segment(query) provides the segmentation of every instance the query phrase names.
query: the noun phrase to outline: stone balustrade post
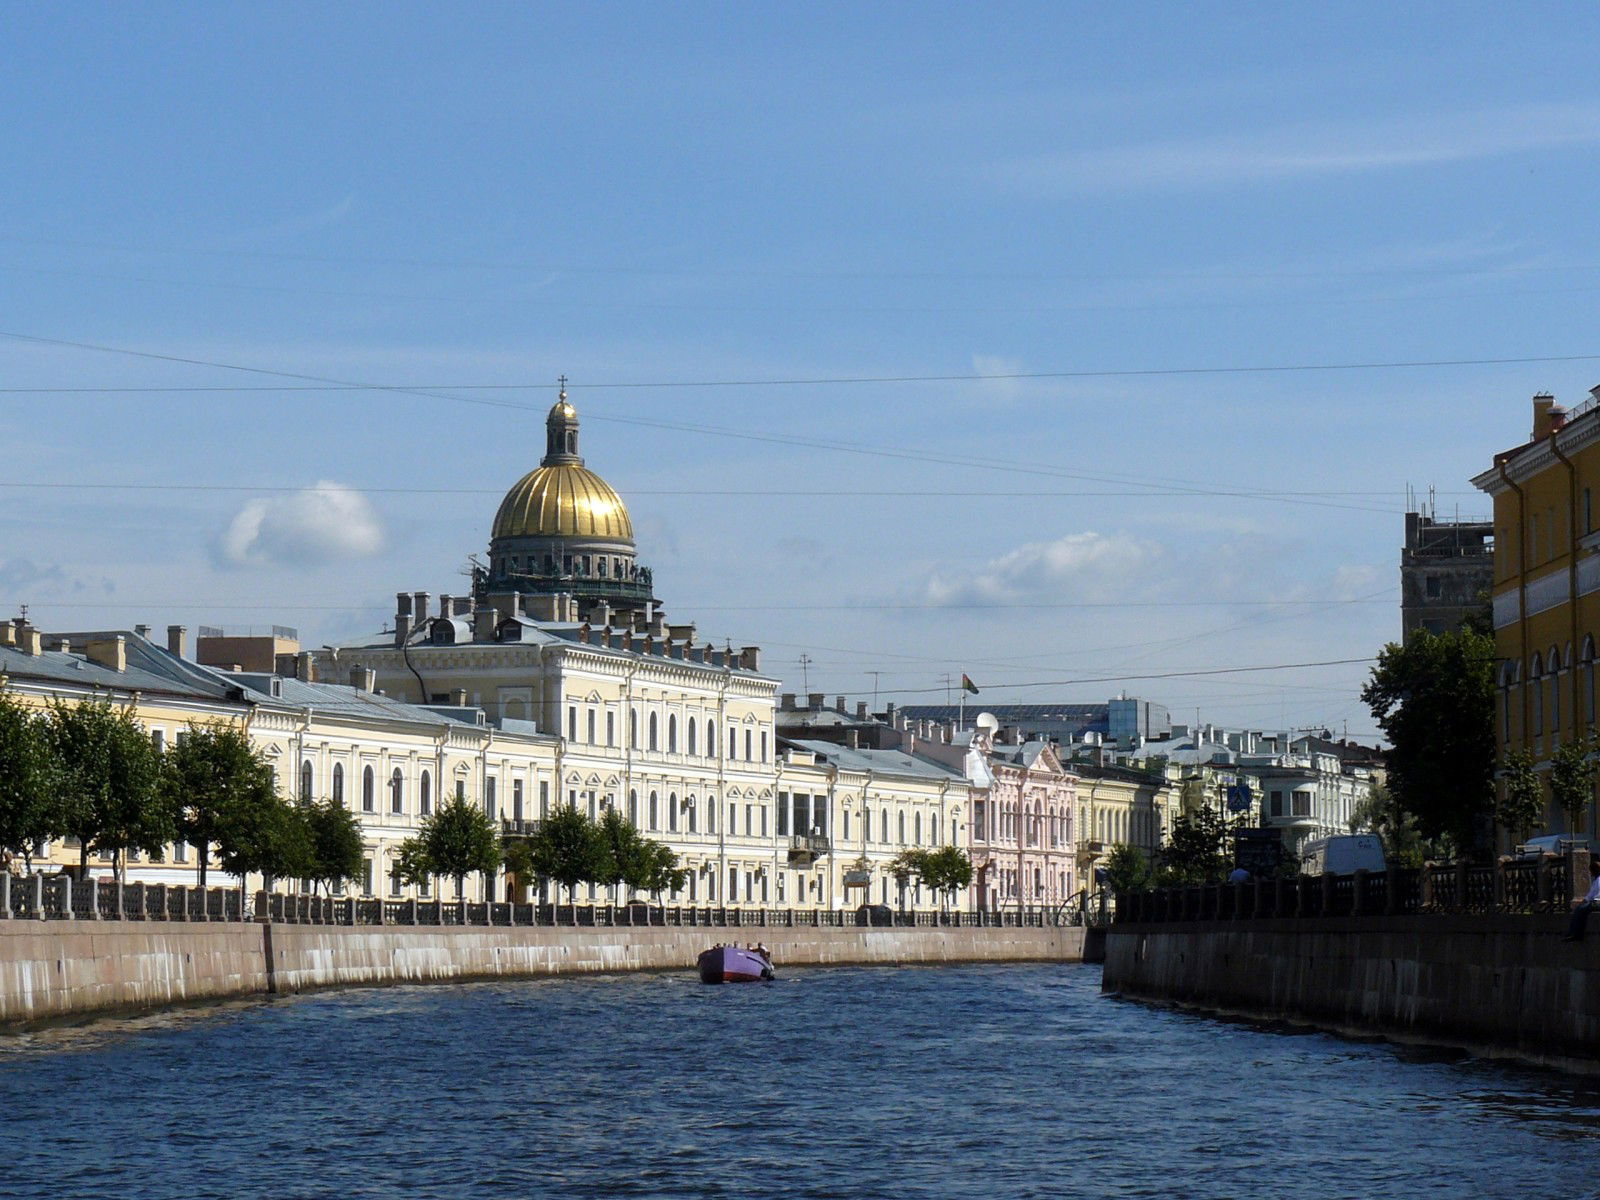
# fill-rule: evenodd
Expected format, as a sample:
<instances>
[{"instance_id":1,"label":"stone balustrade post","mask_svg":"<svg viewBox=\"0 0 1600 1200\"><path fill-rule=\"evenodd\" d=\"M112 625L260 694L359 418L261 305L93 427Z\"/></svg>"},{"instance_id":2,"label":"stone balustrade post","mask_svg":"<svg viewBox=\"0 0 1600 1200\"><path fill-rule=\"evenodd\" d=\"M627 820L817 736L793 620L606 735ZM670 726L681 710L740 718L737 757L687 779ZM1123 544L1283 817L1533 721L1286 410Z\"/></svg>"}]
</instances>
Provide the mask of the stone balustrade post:
<instances>
[{"instance_id":1,"label":"stone balustrade post","mask_svg":"<svg viewBox=\"0 0 1600 1200\"><path fill-rule=\"evenodd\" d=\"M1592 878L1591 867L1591 860L1594 856L1591 851L1570 848L1567 852L1567 886L1558 911L1566 912L1586 895Z\"/></svg>"},{"instance_id":2,"label":"stone balustrade post","mask_svg":"<svg viewBox=\"0 0 1600 1200\"><path fill-rule=\"evenodd\" d=\"M1555 856L1541 855L1536 864L1536 910L1541 911L1548 911L1552 908L1553 892L1551 873L1547 859Z\"/></svg>"},{"instance_id":3,"label":"stone balustrade post","mask_svg":"<svg viewBox=\"0 0 1600 1200\"><path fill-rule=\"evenodd\" d=\"M0 871L0 919L9 920L13 917L11 905L11 872L7 869Z\"/></svg>"},{"instance_id":4,"label":"stone balustrade post","mask_svg":"<svg viewBox=\"0 0 1600 1200\"><path fill-rule=\"evenodd\" d=\"M99 881L91 876L86 880L87 902L87 913L85 919L94 920L98 919L98 899Z\"/></svg>"},{"instance_id":5,"label":"stone balustrade post","mask_svg":"<svg viewBox=\"0 0 1600 1200\"><path fill-rule=\"evenodd\" d=\"M69 876L61 876L60 881L60 905L62 918L68 920L76 919L73 909L72 885L74 880Z\"/></svg>"},{"instance_id":6,"label":"stone balustrade post","mask_svg":"<svg viewBox=\"0 0 1600 1200\"><path fill-rule=\"evenodd\" d=\"M1425 911L1431 911L1435 905L1434 890L1434 874L1435 864L1430 861L1425 861L1420 872L1420 907Z\"/></svg>"},{"instance_id":7,"label":"stone balustrade post","mask_svg":"<svg viewBox=\"0 0 1600 1200\"><path fill-rule=\"evenodd\" d=\"M418 925L418 902L416 897L412 896L409 900L407 908L407 917L408 923L412 926Z\"/></svg>"},{"instance_id":8,"label":"stone balustrade post","mask_svg":"<svg viewBox=\"0 0 1600 1200\"><path fill-rule=\"evenodd\" d=\"M115 883L115 895L116 899L115 906L116 917L119 921L126 919L125 906L125 883L119 878Z\"/></svg>"},{"instance_id":9,"label":"stone balustrade post","mask_svg":"<svg viewBox=\"0 0 1600 1200\"><path fill-rule=\"evenodd\" d=\"M33 894L32 898L34 919L44 920L46 916L44 902L44 880L42 875L34 874L32 878L33 886Z\"/></svg>"},{"instance_id":10,"label":"stone balustrade post","mask_svg":"<svg viewBox=\"0 0 1600 1200\"><path fill-rule=\"evenodd\" d=\"M1368 872L1366 869L1357 869L1354 873L1352 896L1352 916L1362 916L1366 907L1366 896Z\"/></svg>"},{"instance_id":11,"label":"stone balustrade post","mask_svg":"<svg viewBox=\"0 0 1600 1200\"><path fill-rule=\"evenodd\" d=\"M376 923L381 926L387 924L386 902L380 897L375 902L377 922Z\"/></svg>"}]
</instances>

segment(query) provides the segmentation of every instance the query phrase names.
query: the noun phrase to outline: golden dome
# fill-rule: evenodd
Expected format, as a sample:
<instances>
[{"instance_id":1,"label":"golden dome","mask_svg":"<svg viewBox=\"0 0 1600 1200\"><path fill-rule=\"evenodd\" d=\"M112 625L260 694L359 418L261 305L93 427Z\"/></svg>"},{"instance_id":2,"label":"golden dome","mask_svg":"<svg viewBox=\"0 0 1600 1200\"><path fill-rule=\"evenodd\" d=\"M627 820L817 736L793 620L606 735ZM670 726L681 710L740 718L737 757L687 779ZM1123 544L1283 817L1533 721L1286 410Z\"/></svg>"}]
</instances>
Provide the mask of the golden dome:
<instances>
[{"instance_id":1,"label":"golden dome","mask_svg":"<svg viewBox=\"0 0 1600 1200\"><path fill-rule=\"evenodd\" d=\"M507 493L497 512L492 529L493 539L527 537L592 538L634 541L634 532L629 515L621 498L603 479L577 462L542 465L519 480Z\"/></svg>"}]
</instances>

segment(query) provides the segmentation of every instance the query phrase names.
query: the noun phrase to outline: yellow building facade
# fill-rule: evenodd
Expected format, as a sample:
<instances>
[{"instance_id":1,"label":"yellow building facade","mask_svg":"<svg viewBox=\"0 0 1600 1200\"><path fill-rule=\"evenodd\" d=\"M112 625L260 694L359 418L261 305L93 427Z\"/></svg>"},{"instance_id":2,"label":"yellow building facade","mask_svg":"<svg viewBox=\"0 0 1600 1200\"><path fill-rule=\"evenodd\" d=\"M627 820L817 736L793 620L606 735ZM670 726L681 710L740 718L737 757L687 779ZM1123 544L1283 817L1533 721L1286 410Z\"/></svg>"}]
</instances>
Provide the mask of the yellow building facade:
<instances>
[{"instance_id":1,"label":"yellow building facade","mask_svg":"<svg viewBox=\"0 0 1600 1200\"><path fill-rule=\"evenodd\" d=\"M1494 556L1493 619L1496 647L1496 736L1501 760L1511 751L1525 749L1541 774L1547 773L1551 757L1561 745L1594 732L1596 711L1595 666L1596 638L1600 633L1600 515L1594 504L1600 493L1600 406L1593 400L1570 413L1545 394L1534 397L1530 440L1495 456L1493 467L1474 478L1472 483L1494 499ZM1576 832L1595 837L1596 819L1593 799ZM1560 829L1565 818L1552 806L1548 813L1548 828Z\"/></svg>"}]
</instances>

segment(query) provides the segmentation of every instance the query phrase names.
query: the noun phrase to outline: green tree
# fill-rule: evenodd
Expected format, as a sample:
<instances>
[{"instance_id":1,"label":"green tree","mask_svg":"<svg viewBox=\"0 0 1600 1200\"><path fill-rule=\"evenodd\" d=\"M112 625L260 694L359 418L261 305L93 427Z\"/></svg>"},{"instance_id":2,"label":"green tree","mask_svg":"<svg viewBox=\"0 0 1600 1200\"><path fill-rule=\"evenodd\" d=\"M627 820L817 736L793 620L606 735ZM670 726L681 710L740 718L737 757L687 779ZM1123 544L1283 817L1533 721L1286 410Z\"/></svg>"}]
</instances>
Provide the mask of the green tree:
<instances>
[{"instance_id":1,"label":"green tree","mask_svg":"<svg viewBox=\"0 0 1600 1200\"><path fill-rule=\"evenodd\" d=\"M918 848L910 848L899 853L887 866L887 870L896 880L900 908L905 909L905 892L913 878L922 880L927 867L928 851Z\"/></svg>"},{"instance_id":2,"label":"green tree","mask_svg":"<svg viewBox=\"0 0 1600 1200\"><path fill-rule=\"evenodd\" d=\"M458 796L450 799L424 820L417 834L402 843L398 865L403 879L414 883L435 875L454 877L458 896L464 896L464 881L467 874L493 872L502 862L502 848L494 824L481 808Z\"/></svg>"},{"instance_id":3,"label":"green tree","mask_svg":"<svg viewBox=\"0 0 1600 1200\"><path fill-rule=\"evenodd\" d=\"M1120 894L1141 890L1149 886L1152 872L1149 861L1140 849L1130 844L1118 842L1112 845L1108 853L1105 865L1108 886L1113 893Z\"/></svg>"},{"instance_id":4,"label":"green tree","mask_svg":"<svg viewBox=\"0 0 1600 1200\"><path fill-rule=\"evenodd\" d=\"M1514 841L1520 843L1526 840L1531 830L1542 822L1545 810L1543 790L1528 752L1519 749L1508 754L1501 772L1501 789L1494 812L1495 820L1511 833Z\"/></svg>"},{"instance_id":5,"label":"green tree","mask_svg":"<svg viewBox=\"0 0 1600 1200\"><path fill-rule=\"evenodd\" d=\"M37 711L25 706L13 696L0 689L0 850L21 855L30 874L36 845L61 833L63 814L56 786L57 765L52 750L46 718Z\"/></svg>"},{"instance_id":6,"label":"green tree","mask_svg":"<svg viewBox=\"0 0 1600 1200\"><path fill-rule=\"evenodd\" d=\"M356 817L341 804L327 799L312 804L297 806L296 813L305 830L307 857L299 875L331 890L338 884L360 880L364 864L364 847L361 829Z\"/></svg>"},{"instance_id":7,"label":"green tree","mask_svg":"<svg viewBox=\"0 0 1600 1200\"><path fill-rule=\"evenodd\" d=\"M1488 853L1486 825L1494 810L1495 746L1493 732L1493 637L1470 625L1446 634L1419 631L1408 645L1387 644L1361 694L1392 747L1388 755L1388 781L1397 803L1414 818L1424 838L1448 837L1458 849Z\"/></svg>"},{"instance_id":8,"label":"green tree","mask_svg":"<svg viewBox=\"0 0 1600 1200\"><path fill-rule=\"evenodd\" d=\"M647 854L641 864L641 870L638 876L628 881L628 886L659 898L663 893L678 891L686 885L689 877L689 870L680 866L677 854L667 845L651 840L646 840Z\"/></svg>"},{"instance_id":9,"label":"green tree","mask_svg":"<svg viewBox=\"0 0 1600 1200\"><path fill-rule=\"evenodd\" d=\"M970 857L965 850L955 846L945 846L934 850L922 852L921 879L940 896L942 907L947 901L953 902L957 892L970 886L974 872Z\"/></svg>"},{"instance_id":10,"label":"green tree","mask_svg":"<svg viewBox=\"0 0 1600 1200\"><path fill-rule=\"evenodd\" d=\"M1419 868L1429 856L1430 846L1418 830L1415 818L1401 807L1391 790L1381 784L1374 784L1363 799L1356 804L1348 821L1350 833L1371 833L1381 837L1387 861L1397 867Z\"/></svg>"},{"instance_id":11,"label":"green tree","mask_svg":"<svg viewBox=\"0 0 1600 1200\"><path fill-rule=\"evenodd\" d=\"M124 854L131 849L155 854L176 837L176 821L161 784L161 757L129 709L114 709L106 699L70 704L59 701L52 704L48 726L54 755L60 766L58 778L64 813L62 832L80 841L80 876L85 873L90 850L111 855L116 876L121 878Z\"/></svg>"},{"instance_id":12,"label":"green tree","mask_svg":"<svg viewBox=\"0 0 1600 1200\"><path fill-rule=\"evenodd\" d=\"M264 835L285 833L288 827L273 810L281 804L271 766L239 727L219 722L192 726L163 757L162 784L168 806L174 815L177 836L196 847L199 853L199 885L206 887L210 846L216 845L223 870L242 876L249 870L262 870L253 860L271 857ZM245 871L238 868L245 859L253 862Z\"/></svg>"},{"instance_id":13,"label":"green tree","mask_svg":"<svg viewBox=\"0 0 1600 1200\"><path fill-rule=\"evenodd\" d=\"M1203 806L1177 817L1173 822L1167 842L1159 852L1155 878L1157 883L1164 886L1198 885L1222 882L1229 872L1232 860L1230 839L1232 830L1223 815L1209 806Z\"/></svg>"},{"instance_id":14,"label":"green tree","mask_svg":"<svg viewBox=\"0 0 1600 1200\"><path fill-rule=\"evenodd\" d=\"M1597 743L1592 735L1575 738L1561 746L1552 756L1550 768L1550 789L1555 803L1565 817L1567 831L1576 835L1580 827L1583 814L1593 795L1597 772Z\"/></svg>"},{"instance_id":15,"label":"green tree","mask_svg":"<svg viewBox=\"0 0 1600 1200\"><path fill-rule=\"evenodd\" d=\"M651 856L649 842L640 835L634 824L615 808L607 808L598 822L599 839L604 851L596 871L594 882L616 888L635 889L632 881L645 876Z\"/></svg>"},{"instance_id":16,"label":"green tree","mask_svg":"<svg viewBox=\"0 0 1600 1200\"><path fill-rule=\"evenodd\" d=\"M607 854L598 826L574 806L569 805L558 808L541 821L539 828L529 839L532 871L535 877L568 889L571 903L576 906L576 889L580 884L597 881L608 871Z\"/></svg>"}]
</instances>

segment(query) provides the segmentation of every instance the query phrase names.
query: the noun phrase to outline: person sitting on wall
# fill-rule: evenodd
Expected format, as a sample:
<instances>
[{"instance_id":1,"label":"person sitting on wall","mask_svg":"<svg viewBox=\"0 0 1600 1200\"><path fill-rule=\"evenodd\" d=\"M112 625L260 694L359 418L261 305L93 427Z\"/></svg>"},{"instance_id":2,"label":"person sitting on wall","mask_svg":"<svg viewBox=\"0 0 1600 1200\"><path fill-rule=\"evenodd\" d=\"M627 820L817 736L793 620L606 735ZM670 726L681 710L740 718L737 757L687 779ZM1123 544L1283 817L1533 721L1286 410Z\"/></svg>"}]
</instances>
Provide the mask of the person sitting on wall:
<instances>
[{"instance_id":1,"label":"person sitting on wall","mask_svg":"<svg viewBox=\"0 0 1600 1200\"><path fill-rule=\"evenodd\" d=\"M1593 878L1590 886L1583 900L1575 906L1564 941L1575 942L1583 938L1589 914L1600 906L1600 854L1590 854L1590 867Z\"/></svg>"}]
</instances>

